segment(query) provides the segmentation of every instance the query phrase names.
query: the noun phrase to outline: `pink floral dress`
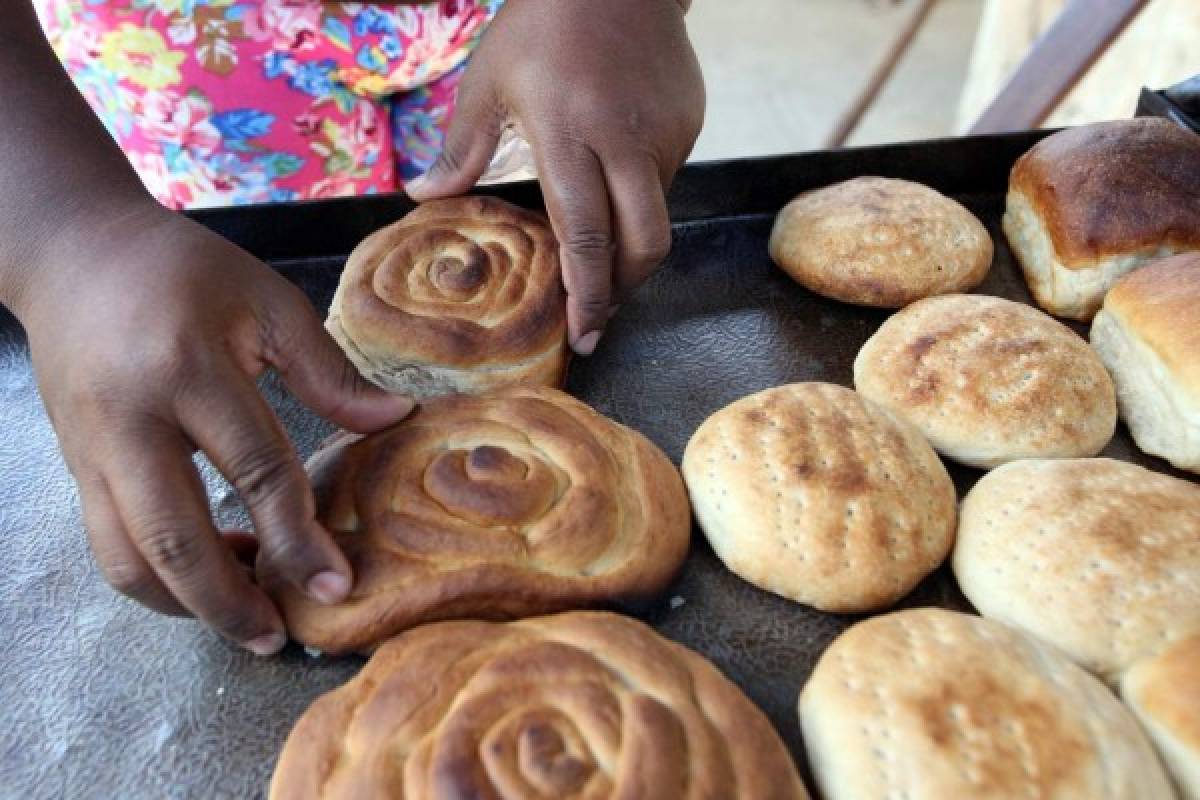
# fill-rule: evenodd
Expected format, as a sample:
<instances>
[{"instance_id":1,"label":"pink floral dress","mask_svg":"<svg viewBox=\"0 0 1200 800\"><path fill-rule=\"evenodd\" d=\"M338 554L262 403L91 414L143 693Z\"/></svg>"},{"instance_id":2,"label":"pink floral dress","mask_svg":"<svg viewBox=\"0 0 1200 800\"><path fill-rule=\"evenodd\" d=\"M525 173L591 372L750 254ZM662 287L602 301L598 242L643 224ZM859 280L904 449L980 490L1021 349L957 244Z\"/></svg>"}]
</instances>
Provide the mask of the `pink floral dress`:
<instances>
[{"instance_id":1,"label":"pink floral dress","mask_svg":"<svg viewBox=\"0 0 1200 800\"><path fill-rule=\"evenodd\" d=\"M169 208L188 208L387 192L426 170L438 154L452 110L456 86L466 58L503 0L443 0L439 2L370 4L316 0L35 0L46 34L74 82L126 154L150 191Z\"/></svg>"}]
</instances>

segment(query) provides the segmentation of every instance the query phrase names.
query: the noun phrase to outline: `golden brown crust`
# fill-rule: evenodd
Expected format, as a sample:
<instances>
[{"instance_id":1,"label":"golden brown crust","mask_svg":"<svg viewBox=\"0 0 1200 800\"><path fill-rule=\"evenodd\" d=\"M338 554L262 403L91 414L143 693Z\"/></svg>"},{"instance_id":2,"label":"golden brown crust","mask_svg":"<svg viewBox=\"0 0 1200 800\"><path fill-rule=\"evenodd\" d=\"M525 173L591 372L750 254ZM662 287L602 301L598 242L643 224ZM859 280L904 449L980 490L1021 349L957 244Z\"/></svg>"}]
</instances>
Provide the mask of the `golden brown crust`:
<instances>
[{"instance_id":1,"label":"golden brown crust","mask_svg":"<svg viewBox=\"0 0 1200 800\"><path fill-rule=\"evenodd\" d=\"M1021 797L1087 798L1091 800L1166 800L1174 795L1135 719L1101 683L1071 663L1055 649L999 623L974 616L925 607L871 618L848 629L823 653L799 700L808 757L826 800L856 800L892 796L942 800L1008 800Z\"/></svg>"},{"instance_id":2,"label":"golden brown crust","mask_svg":"<svg viewBox=\"0 0 1200 800\"><path fill-rule=\"evenodd\" d=\"M567 360L565 307L556 242L546 217L493 198L467 197L427 202L397 222L369 236L351 253L333 302L327 326L366 376L385 386L390 375L400 375L405 367L474 373L453 383L457 388L475 391L517 383L560 384Z\"/></svg>"},{"instance_id":3,"label":"golden brown crust","mask_svg":"<svg viewBox=\"0 0 1200 800\"><path fill-rule=\"evenodd\" d=\"M896 602L943 561L953 543L956 513L955 487L940 460L917 430L850 390L829 384L805 383L772 388L741 399L708 417L688 443L682 468L698 522L718 556L733 572L762 588L827 611L847 612L873 610Z\"/></svg>"},{"instance_id":4,"label":"golden brown crust","mask_svg":"<svg viewBox=\"0 0 1200 800\"><path fill-rule=\"evenodd\" d=\"M1200 138L1165 119L1141 118L1132 120L1105 122L1063 131L1043 139L1017 161L1012 172L1010 187L1026 196L1045 223L1057 258L1066 269L1085 269L1108 257L1167 246L1179 250L1200 248Z\"/></svg>"},{"instance_id":5,"label":"golden brown crust","mask_svg":"<svg viewBox=\"0 0 1200 800\"><path fill-rule=\"evenodd\" d=\"M964 498L952 566L960 588L981 614L1028 631L1059 648L1078 663L1114 683L1132 663L1151 654L1164 643L1200 628L1200 486L1122 461L1094 458L1018 461L1003 466L983 477Z\"/></svg>"},{"instance_id":6,"label":"golden brown crust","mask_svg":"<svg viewBox=\"0 0 1200 800\"><path fill-rule=\"evenodd\" d=\"M1112 288L1105 299L1104 309L1117 317L1121 324L1159 357L1180 386L1195 397L1200 399L1200 253L1187 253L1159 260L1128 274Z\"/></svg>"},{"instance_id":7,"label":"golden brown crust","mask_svg":"<svg viewBox=\"0 0 1200 800\"><path fill-rule=\"evenodd\" d=\"M861 177L800 195L786 206L777 217L769 244L772 259L797 282L816 293L845 302L878 307L900 307L929 295L970 290L984 279L992 262L993 245L987 230L969 211L955 201L926 186L912 182L878 177Z\"/></svg>"},{"instance_id":8,"label":"golden brown crust","mask_svg":"<svg viewBox=\"0 0 1200 800\"><path fill-rule=\"evenodd\" d=\"M318 699L292 730L277 766L269 795L275 800L335 800L364 797L415 800L475 797L582 799L655 798L746 800L807 800L807 796L791 758L765 716L706 660L636 621L612 614L578 612L501 624L472 621L438 623L411 631L381 646L354 681Z\"/></svg>"},{"instance_id":9,"label":"golden brown crust","mask_svg":"<svg viewBox=\"0 0 1200 800\"><path fill-rule=\"evenodd\" d=\"M1113 436L1117 417L1115 391L1109 374L1089 344L1065 326L1036 309L1004 299L981 295L949 295L921 300L889 318L863 347L853 365L857 391L915 424L942 454L972 466L989 467L1018 458L1096 455Z\"/></svg>"},{"instance_id":10,"label":"golden brown crust","mask_svg":"<svg viewBox=\"0 0 1200 800\"><path fill-rule=\"evenodd\" d=\"M1154 657L1138 663L1129 672L1123 681L1123 693L1137 708L1138 712L1162 727L1174 740L1194 754L1193 759L1200 759L1200 632L1175 642Z\"/></svg>"},{"instance_id":11,"label":"golden brown crust","mask_svg":"<svg viewBox=\"0 0 1200 800\"><path fill-rule=\"evenodd\" d=\"M356 582L350 599L333 607L317 604L286 583L262 576L282 608L290 632L296 639L327 652L368 650L395 633L421 623L464 617L507 619L651 595L663 589L682 564L690 537L690 513L681 477L665 455L641 435L606 418L566 394L548 388L518 387L480 396L452 395L430 400L399 425L367 437L344 437L317 454L309 464L318 501L318 519L330 530L353 566Z\"/></svg>"}]
</instances>

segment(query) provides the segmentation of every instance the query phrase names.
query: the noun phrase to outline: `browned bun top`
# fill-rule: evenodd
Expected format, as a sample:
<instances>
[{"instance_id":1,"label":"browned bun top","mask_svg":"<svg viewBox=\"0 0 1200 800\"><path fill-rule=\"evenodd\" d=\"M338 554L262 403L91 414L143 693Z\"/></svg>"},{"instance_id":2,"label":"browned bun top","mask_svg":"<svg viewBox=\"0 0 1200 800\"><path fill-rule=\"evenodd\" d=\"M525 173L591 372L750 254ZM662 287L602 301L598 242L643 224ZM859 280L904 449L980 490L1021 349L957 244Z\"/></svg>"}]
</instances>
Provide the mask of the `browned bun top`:
<instances>
[{"instance_id":1,"label":"browned bun top","mask_svg":"<svg viewBox=\"0 0 1200 800\"><path fill-rule=\"evenodd\" d=\"M924 185L908 181L871 176L857 178L799 195L778 214L768 245L773 261L796 281L816 293L845 302L878 307L900 307L929 295L966 291L978 285L985 277L992 262L993 244L985 226L958 202Z\"/></svg>"},{"instance_id":2,"label":"browned bun top","mask_svg":"<svg viewBox=\"0 0 1200 800\"><path fill-rule=\"evenodd\" d=\"M413 630L383 645L353 681L317 700L292 730L276 769L269 796L275 800L502 798L509 800L604 800L608 798L759 800L808 800L792 759L767 719L740 691L699 655L663 638L639 622L612 614L578 612L501 624L476 621L445 622Z\"/></svg>"},{"instance_id":3,"label":"browned bun top","mask_svg":"<svg viewBox=\"0 0 1200 800\"><path fill-rule=\"evenodd\" d=\"M1125 276L1106 294L1104 310L1115 316L1159 357L1184 388L1194 396L1200 397L1200 253L1185 253L1156 261Z\"/></svg>"},{"instance_id":4,"label":"browned bun top","mask_svg":"<svg viewBox=\"0 0 1200 800\"><path fill-rule=\"evenodd\" d=\"M1011 188L1025 195L1046 224L1057 257L1067 268L1082 268L1107 257L1163 246L1177 250L1200 249L1200 137L1164 119L1141 118L1095 124L1062 131L1042 140L1016 162L1011 178Z\"/></svg>"},{"instance_id":5,"label":"browned bun top","mask_svg":"<svg viewBox=\"0 0 1200 800\"><path fill-rule=\"evenodd\" d=\"M333 308L347 339L371 361L399 354L416 363L455 367L520 363L564 342L565 335L565 297L561 284L557 244L546 217L493 198L465 197L427 202L400 220L368 237L350 255Z\"/></svg>"},{"instance_id":6,"label":"browned bun top","mask_svg":"<svg viewBox=\"0 0 1200 800\"><path fill-rule=\"evenodd\" d=\"M331 653L370 649L395 633L424 622L460 617L511 618L649 595L663 589L686 557L690 533L689 507L680 475L663 453L641 435L606 418L570 396L551 388L511 388L479 396L449 395L426 402L408 419L385 431L365 437L345 437L316 454L309 465L317 495L319 521L332 533L354 567L355 586L349 599L335 606L319 605L289 585L264 574L264 581L279 601L294 638Z\"/></svg>"}]
</instances>

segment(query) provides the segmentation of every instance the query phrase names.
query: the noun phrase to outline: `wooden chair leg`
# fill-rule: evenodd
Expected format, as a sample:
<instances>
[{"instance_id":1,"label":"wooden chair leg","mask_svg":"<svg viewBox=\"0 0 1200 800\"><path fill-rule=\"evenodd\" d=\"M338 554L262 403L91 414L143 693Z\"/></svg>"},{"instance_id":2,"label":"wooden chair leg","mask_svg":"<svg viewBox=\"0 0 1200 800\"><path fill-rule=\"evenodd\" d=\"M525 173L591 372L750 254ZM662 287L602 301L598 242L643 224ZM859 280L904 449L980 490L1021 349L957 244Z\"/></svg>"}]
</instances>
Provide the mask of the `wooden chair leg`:
<instances>
[{"instance_id":1,"label":"wooden chair leg","mask_svg":"<svg viewBox=\"0 0 1200 800\"><path fill-rule=\"evenodd\" d=\"M840 118L824 144L827 149L842 147L858 126L894 73L900 62L909 49L936 4L938 0L920 0L920 6L902 30L883 60L872 74L864 88L852 104Z\"/></svg>"},{"instance_id":2,"label":"wooden chair leg","mask_svg":"<svg viewBox=\"0 0 1200 800\"><path fill-rule=\"evenodd\" d=\"M1058 18L1037 42L1002 90L970 129L971 134L994 133L1036 128L1041 125L1108 47L1148 4L1149 0L1071 0Z\"/></svg>"}]
</instances>

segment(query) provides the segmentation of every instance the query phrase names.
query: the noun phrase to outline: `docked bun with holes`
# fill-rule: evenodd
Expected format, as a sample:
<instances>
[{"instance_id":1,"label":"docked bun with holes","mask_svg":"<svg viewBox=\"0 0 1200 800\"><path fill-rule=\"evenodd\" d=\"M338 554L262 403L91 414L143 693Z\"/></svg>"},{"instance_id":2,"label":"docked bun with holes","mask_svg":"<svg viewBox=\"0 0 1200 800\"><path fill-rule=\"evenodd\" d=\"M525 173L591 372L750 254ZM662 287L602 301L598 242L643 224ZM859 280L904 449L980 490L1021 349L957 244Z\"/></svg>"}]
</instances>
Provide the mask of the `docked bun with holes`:
<instances>
[{"instance_id":1,"label":"docked bun with holes","mask_svg":"<svg viewBox=\"0 0 1200 800\"><path fill-rule=\"evenodd\" d=\"M971 290L985 279L993 258L993 243L984 225L962 205L927 186L908 181L877 177L862 177L799 195L778 214L768 245L773 261L797 282L818 294L848 303L880 307L901 307L926 296Z\"/></svg>"},{"instance_id":2,"label":"docked bun with holes","mask_svg":"<svg viewBox=\"0 0 1200 800\"><path fill-rule=\"evenodd\" d=\"M853 365L857 391L913 423L942 454L967 465L985 468L1022 458L1091 456L1099 453L1112 438L1118 416L1111 377L1087 342L1064 325L1031 307L1000 298L979 295L950 295L919 301L889 318L862 348Z\"/></svg>"},{"instance_id":3,"label":"docked bun with holes","mask_svg":"<svg viewBox=\"0 0 1200 800\"><path fill-rule=\"evenodd\" d=\"M850 627L823 653L799 700L800 719L810 764L824 800L965 800L1009 800L1028 797L1091 800L1170 800L1175 796L1152 748L1130 711L1101 683L1051 647L998 622L939 609L923 608L874 617Z\"/></svg>"},{"instance_id":4,"label":"docked bun with holes","mask_svg":"<svg viewBox=\"0 0 1200 800\"><path fill-rule=\"evenodd\" d=\"M806 383L772 388L744 398L714 413L700 426L685 449L682 468L698 522L719 558L735 573L759 587L826 611L853 612L883 608L897 601L943 561L952 546L956 512L954 487L941 461L917 429L848 389L828 384Z\"/></svg>"}]
</instances>

